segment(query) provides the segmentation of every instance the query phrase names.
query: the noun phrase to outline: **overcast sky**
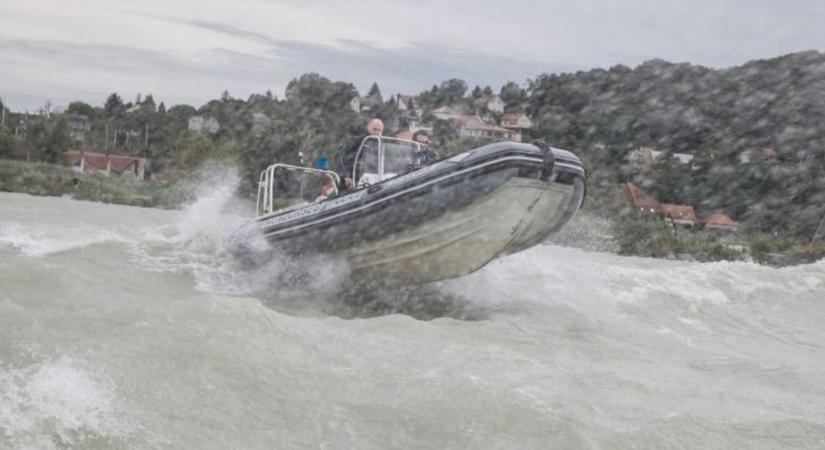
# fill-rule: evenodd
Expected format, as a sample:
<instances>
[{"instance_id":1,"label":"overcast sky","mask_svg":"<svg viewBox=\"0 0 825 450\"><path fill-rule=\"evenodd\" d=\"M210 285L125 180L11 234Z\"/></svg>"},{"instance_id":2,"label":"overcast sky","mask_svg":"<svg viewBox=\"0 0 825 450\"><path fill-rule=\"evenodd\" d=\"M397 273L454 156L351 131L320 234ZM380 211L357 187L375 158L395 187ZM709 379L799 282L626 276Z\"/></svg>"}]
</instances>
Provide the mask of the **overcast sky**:
<instances>
[{"instance_id":1,"label":"overcast sky","mask_svg":"<svg viewBox=\"0 0 825 450\"><path fill-rule=\"evenodd\" d=\"M271 90L280 98L288 81L310 70L334 79L352 82L363 92L376 80L386 96L393 92L416 93L448 78L461 78L471 84L499 86L509 80L520 82L544 72L557 73L623 64L634 66L653 57L720 68L803 50L825 50L825 0L704 0L682 1L652 0L545 0L376 1L304 0L0 0L0 94L13 109L34 109L48 100L60 106L78 98L99 106L115 90L128 100L147 92L166 104L187 103L198 106L228 90L232 96L246 98L250 93Z\"/></svg>"}]
</instances>

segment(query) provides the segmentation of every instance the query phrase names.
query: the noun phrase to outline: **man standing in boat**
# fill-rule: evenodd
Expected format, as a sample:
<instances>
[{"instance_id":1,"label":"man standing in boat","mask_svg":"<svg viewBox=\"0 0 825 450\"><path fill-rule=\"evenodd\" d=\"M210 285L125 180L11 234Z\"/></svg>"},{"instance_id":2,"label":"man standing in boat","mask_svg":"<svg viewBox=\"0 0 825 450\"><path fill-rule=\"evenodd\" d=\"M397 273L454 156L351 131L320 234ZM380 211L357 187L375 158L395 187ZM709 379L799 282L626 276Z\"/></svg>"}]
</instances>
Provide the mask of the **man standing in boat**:
<instances>
[{"instance_id":1,"label":"man standing in boat","mask_svg":"<svg viewBox=\"0 0 825 450\"><path fill-rule=\"evenodd\" d=\"M352 172L358 150L363 140L368 136L379 136L383 133L384 125L380 119L375 118L368 123L366 129L366 133L346 139L339 148L336 155L337 170L344 184L343 188L349 189L353 187Z\"/></svg>"},{"instance_id":2,"label":"man standing in boat","mask_svg":"<svg viewBox=\"0 0 825 450\"><path fill-rule=\"evenodd\" d=\"M438 160L438 153L432 148L431 140L429 134L426 130L417 130L412 136L412 140L420 144L421 148L420 156L418 156L420 164L424 165L429 164L437 160Z\"/></svg>"}]
</instances>

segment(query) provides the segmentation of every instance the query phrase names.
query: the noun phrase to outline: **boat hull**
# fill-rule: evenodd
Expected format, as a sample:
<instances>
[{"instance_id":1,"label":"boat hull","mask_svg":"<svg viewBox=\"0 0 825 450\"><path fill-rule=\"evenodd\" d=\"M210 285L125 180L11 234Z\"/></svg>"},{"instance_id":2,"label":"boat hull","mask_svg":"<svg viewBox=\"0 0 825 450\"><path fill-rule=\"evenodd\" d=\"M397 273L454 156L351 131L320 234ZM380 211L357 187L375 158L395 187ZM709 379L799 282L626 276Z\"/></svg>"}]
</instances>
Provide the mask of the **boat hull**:
<instances>
[{"instance_id":1,"label":"boat hull","mask_svg":"<svg viewBox=\"0 0 825 450\"><path fill-rule=\"evenodd\" d=\"M514 177L467 205L450 211L428 222L393 233L379 240L342 250L337 254L349 263L355 277L409 283L427 282L463 276L476 271L497 257L532 245L541 240L561 225L567 206L575 193L573 186L544 182L534 179Z\"/></svg>"},{"instance_id":2,"label":"boat hull","mask_svg":"<svg viewBox=\"0 0 825 450\"><path fill-rule=\"evenodd\" d=\"M483 147L421 169L345 195L287 212L264 216L251 223L248 229L263 234L276 250L290 254L324 254L346 262L355 280L389 284L418 284L463 276L477 270L499 256L527 248L538 243L567 222L580 207L584 199L586 175L577 158L564 150L553 149L553 154L531 145L508 143Z\"/></svg>"}]
</instances>

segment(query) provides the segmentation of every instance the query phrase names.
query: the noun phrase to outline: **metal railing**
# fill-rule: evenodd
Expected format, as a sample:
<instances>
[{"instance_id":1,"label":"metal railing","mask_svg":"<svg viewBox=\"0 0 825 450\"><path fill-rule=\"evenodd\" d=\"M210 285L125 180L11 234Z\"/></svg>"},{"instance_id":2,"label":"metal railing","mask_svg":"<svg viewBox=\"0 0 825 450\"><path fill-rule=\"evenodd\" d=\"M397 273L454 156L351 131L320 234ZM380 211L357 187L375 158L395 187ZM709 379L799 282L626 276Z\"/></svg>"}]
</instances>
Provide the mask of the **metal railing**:
<instances>
[{"instance_id":1,"label":"metal railing","mask_svg":"<svg viewBox=\"0 0 825 450\"><path fill-rule=\"evenodd\" d=\"M378 153L377 158L378 180L382 182L385 178L385 170L386 166L385 161L387 149L387 143L411 147L415 147L415 153L421 155L421 144L417 142L396 138L390 138L381 136L369 135L362 140L353 163L352 176L353 184L357 187L359 181L357 176L359 163L362 155L362 151L367 143L372 140L377 142L377 149Z\"/></svg>"},{"instance_id":2,"label":"metal railing","mask_svg":"<svg viewBox=\"0 0 825 450\"><path fill-rule=\"evenodd\" d=\"M256 204L256 214L257 216L274 212L274 188L275 174L276 170L282 169L326 176L332 181L333 187L333 193L337 195L338 191L339 177L335 172L299 166L278 163L271 165L260 174L258 185L258 192ZM302 205L289 206L291 207L282 208L284 211L300 207Z\"/></svg>"}]
</instances>

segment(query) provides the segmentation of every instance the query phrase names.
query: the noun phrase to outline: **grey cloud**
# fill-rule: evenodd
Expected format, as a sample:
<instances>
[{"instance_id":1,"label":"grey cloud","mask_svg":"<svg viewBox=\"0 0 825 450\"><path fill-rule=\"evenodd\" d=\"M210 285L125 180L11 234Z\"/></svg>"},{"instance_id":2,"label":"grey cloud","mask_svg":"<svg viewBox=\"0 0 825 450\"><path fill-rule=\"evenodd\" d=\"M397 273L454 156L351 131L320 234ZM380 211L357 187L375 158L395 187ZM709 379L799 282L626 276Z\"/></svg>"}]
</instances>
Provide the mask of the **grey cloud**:
<instances>
[{"instance_id":1,"label":"grey cloud","mask_svg":"<svg viewBox=\"0 0 825 450\"><path fill-rule=\"evenodd\" d=\"M187 25L215 32L234 37L241 38L256 42L268 44L275 44L276 40L263 34L239 28L228 24L217 22L201 20L183 19L153 15L149 17L173 23Z\"/></svg>"},{"instance_id":2,"label":"grey cloud","mask_svg":"<svg viewBox=\"0 0 825 450\"><path fill-rule=\"evenodd\" d=\"M40 66L44 63L69 67L76 67L102 69L109 71L154 71L173 70L178 71L187 67L179 60L160 52L131 47L99 44L80 44L62 41L28 40L12 40L8 41L0 41L0 60L4 63L14 63L17 67L28 65Z\"/></svg>"},{"instance_id":3,"label":"grey cloud","mask_svg":"<svg viewBox=\"0 0 825 450\"><path fill-rule=\"evenodd\" d=\"M197 20L189 20L165 17L161 19L270 45L270 53L275 60L269 69L279 73L288 72L295 76L302 72L313 71L330 77L354 82L361 87L374 81L394 90L420 90L450 77L463 78L471 84L498 85L508 80L520 81L544 72L555 72L585 69L581 66L558 64L551 65L511 57L486 53L478 49L461 50L448 47L422 43L417 43L402 49L381 48L366 42L342 39L336 47L302 41L278 39L222 23ZM248 55L248 61L259 64L259 58ZM236 60L242 60L236 53L232 58ZM288 62L287 67L283 67L283 62Z\"/></svg>"}]
</instances>

